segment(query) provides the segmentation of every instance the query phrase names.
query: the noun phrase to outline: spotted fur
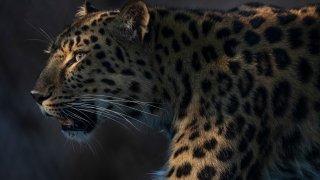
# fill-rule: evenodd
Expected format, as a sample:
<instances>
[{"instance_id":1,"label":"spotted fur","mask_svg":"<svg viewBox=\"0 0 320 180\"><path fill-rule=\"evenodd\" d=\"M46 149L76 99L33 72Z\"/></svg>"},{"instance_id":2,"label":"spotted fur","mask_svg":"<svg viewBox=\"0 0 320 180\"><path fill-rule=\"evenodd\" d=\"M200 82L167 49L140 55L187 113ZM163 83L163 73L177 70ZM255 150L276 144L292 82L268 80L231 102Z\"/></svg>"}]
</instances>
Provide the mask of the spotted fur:
<instances>
[{"instance_id":1,"label":"spotted fur","mask_svg":"<svg viewBox=\"0 0 320 180\"><path fill-rule=\"evenodd\" d=\"M81 129L84 134L89 133L100 120L95 117L111 110L115 112L124 112L132 122L138 119L155 128L164 129L170 134L170 144L168 160L161 174L163 179L197 179L202 180L217 179L221 180L234 179L320 179L320 173L320 72L320 5L311 5L296 9L286 9L255 3L250 3L228 11L215 11L148 8L142 0L131 1L119 11L100 11L87 4L82 9L73 24L60 34L50 48L50 60L40 76L32 94L48 115L59 118L65 131L70 132ZM82 109L74 110L66 107L85 102L87 93L97 98L83 109L99 105L100 109L88 112ZM123 101L126 105L122 111L117 108ZM88 124L78 123L88 117ZM112 115L108 119L119 120ZM147 105L142 102L153 102ZM116 99L120 104L114 104Z\"/></svg>"}]
</instances>

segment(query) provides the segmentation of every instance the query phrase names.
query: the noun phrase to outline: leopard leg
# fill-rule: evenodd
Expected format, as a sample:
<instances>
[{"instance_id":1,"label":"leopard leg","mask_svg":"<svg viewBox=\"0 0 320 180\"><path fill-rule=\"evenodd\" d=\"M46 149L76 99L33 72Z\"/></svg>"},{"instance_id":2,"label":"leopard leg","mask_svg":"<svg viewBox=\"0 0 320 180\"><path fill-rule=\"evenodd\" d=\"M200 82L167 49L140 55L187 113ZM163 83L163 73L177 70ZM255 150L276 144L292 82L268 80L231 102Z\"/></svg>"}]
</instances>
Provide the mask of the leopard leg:
<instances>
[{"instance_id":1,"label":"leopard leg","mask_svg":"<svg viewBox=\"0 0 320 180\"><path fill-rule=\"evenodd\" d=\"M184 179L202 179L200 180L213 179L227 180L232 179L262 179L264 167L264 158L263 154L268 150L268 141L261 136L268 136L268 130L260 129L249 123L241 116L235 116L225 123L218 126L213 123L212 119L201 117L188 117L182 120L178 120L175 125L176 132L172 140L170 151L170 155L167 166L166 178L171 180ZM261 148L265 150L260 151Z\"/></svg>"}]
</instances>

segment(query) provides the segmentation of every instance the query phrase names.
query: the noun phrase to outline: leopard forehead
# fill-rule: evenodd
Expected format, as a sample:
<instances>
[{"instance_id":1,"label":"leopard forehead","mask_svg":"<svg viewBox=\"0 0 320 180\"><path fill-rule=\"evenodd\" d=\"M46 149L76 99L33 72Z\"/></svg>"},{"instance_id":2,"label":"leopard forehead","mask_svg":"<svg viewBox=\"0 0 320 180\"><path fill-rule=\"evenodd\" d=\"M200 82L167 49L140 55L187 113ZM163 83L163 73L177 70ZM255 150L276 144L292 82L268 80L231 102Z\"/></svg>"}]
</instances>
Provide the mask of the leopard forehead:
<instances>
[{"instance_id":1,"label":"leopard forehead","mask_svg":"<svg viewBox=\"0 0 320 180\"><path fill-rule=\"evenodd\" d=\"M75 19L73 23L67 27L56 37L55 41L50 44L47 51L49 54L54 52L58 49L63 47L70 43L69 40L71 39L75 39L76 37L76 43L79 43L80 41L84 41L84 37L80 36L85 34L89 39L91 34L92 35L101 36L106 36L104 28L101 27L106 26L107 26L108 22L112 20L119 12L118 10L114 10L112 11L104 11L91 13L82 17L76 18ZM89 43L87 40L85 43L87 46Z\"/></svg>"}]
</instances>

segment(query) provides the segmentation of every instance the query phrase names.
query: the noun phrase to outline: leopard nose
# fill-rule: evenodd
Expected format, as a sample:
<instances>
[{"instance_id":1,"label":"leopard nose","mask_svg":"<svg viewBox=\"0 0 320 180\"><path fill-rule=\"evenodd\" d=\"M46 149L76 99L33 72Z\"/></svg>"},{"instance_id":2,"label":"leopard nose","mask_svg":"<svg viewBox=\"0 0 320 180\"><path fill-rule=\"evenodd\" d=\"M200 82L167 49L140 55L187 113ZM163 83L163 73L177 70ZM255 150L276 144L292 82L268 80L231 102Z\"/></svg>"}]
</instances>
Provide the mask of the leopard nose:
<instances>
[{"instance_id":1,"label":"leopard nose","mask_svg":"<svg viewBox=\"0 0 320 180\"><path fill-rule=\"evenodd\" d=\"M32 90L30 93L31 93L31 95L38 104L42 105L43 101L49 98L51 96L40 92L36 90Z\"/></svg>"}]
</instances>

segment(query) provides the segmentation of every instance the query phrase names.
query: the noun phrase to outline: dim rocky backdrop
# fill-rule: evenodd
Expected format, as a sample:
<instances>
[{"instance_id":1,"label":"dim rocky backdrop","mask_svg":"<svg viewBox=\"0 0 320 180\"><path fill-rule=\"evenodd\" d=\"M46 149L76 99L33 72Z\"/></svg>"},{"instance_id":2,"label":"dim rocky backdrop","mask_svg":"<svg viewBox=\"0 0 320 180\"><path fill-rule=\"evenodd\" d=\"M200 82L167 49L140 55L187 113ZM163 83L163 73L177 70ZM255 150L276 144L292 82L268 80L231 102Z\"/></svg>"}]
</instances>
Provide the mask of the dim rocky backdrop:
<instances>
[{"instance_id":1,"label":"dim rocky backdrop","mask_svg":"<svg viewBox=\"0 0 320 180\"><path fill-rule=\"evenodd\" d=\"M104 123L103 127L99 128L94 139L88 144L80 144L68 141L61 135L58 123L51 119L45 118L41 113L29 93L37 77L44 66L48 57L43 51L48 45L43 36L38 32L43 30L55 37L63 28L71 22L77 9L83 2L82 0L0 0L0 82L0 180L62 180L66 179L85 180L138 180L151 179L152 173L163 165L165 161L167 143L164 136L159 132L148 131L143 133L135 131L129 131L112 122ZM151 0L146 2L153 6L158 6L215 9L226 9L234 7L248 1L238 0L221 1L215 0ZM270 0L265 2L279 6L290 7L300 6L305 4L319 2L319 0L301 0L297 1L287 0ZM119 8L126 1L120 0L92 0L93 4L102 9Z\"/></svg>"}]
</instances>

